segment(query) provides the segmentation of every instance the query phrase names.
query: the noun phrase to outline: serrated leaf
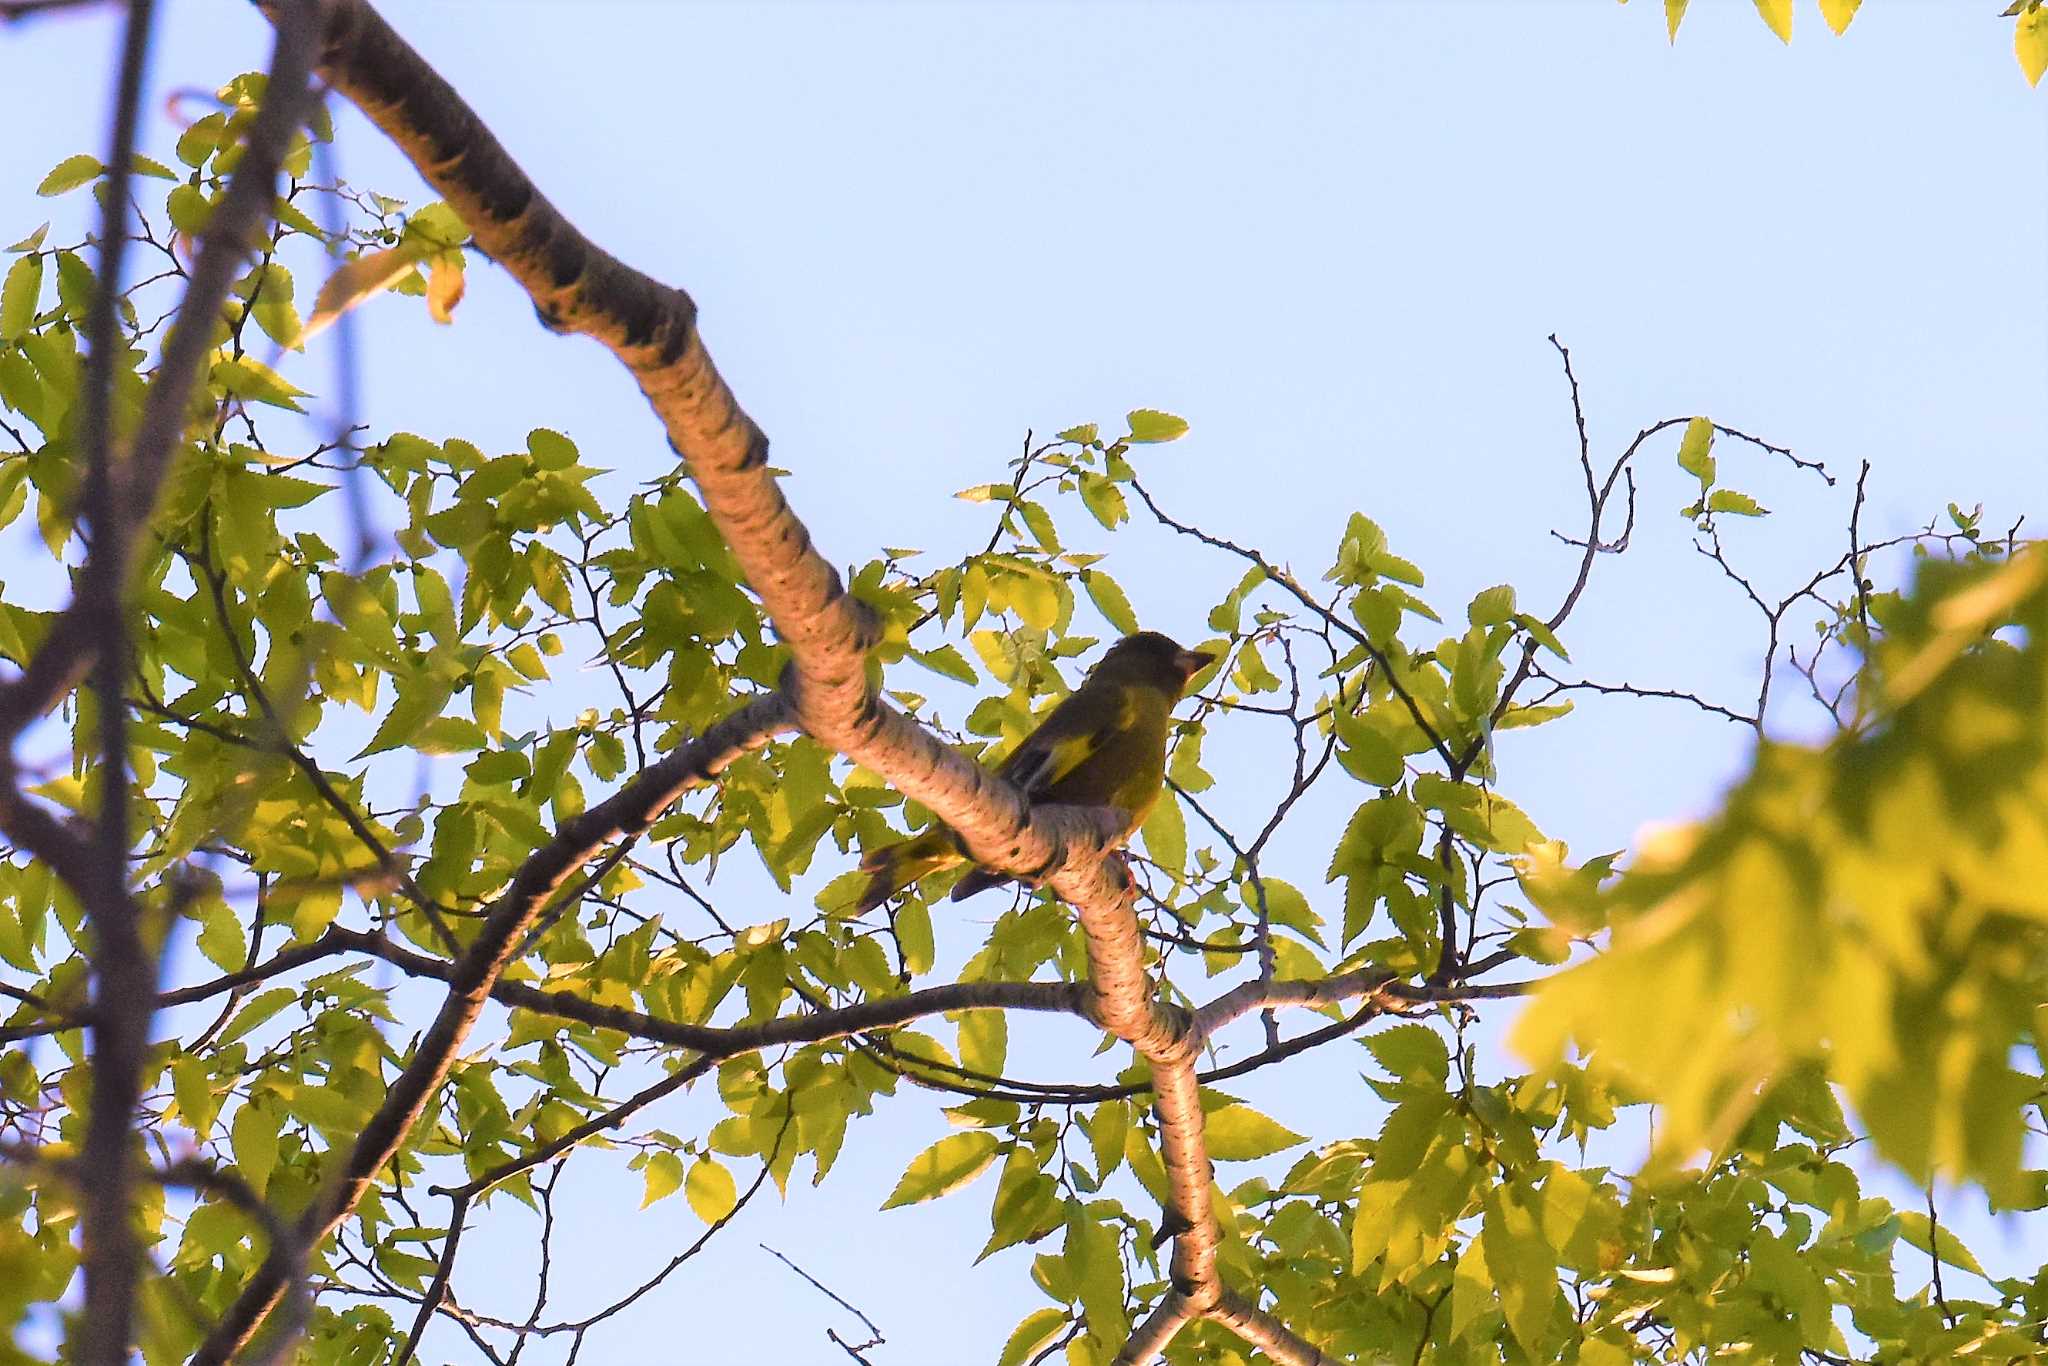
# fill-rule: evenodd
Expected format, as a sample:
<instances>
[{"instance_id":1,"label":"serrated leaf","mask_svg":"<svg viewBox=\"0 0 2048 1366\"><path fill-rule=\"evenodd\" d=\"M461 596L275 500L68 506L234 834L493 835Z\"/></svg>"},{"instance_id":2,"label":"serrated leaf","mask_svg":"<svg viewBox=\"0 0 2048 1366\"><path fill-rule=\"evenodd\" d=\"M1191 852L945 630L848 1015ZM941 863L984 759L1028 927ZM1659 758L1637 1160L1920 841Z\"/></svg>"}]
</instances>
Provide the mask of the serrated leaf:
<instances>
[{"instance_id":1,"label":"serrated leaf","mask_svg":"<svg viewBox=\"0 0 2048 1366\"><path fill-rule=\"evenodd\" d=\"M1486 627L1506 622L1515 613L1515 591L1511 585L1499 585L1487 589L1475 596L1468 608L1468 619L1472 625Z\"/></svg>"},{"instance_id":2,"label":"serrated leaf","mask_svg":"<svg viewBox=\"0 0 2048 1366\"><path fill-rule=\"evenodd\" d=\"M1724 512L1736 515L1756 517L1768 515L1768 510L1749 495L1731 489L1717 489L1710 494L1706 503L1706 510L1714 512Z\"/></svg>"},{"instance_id":3,"label":"serrated leaf","mask_svg":"<svg viewBox=\"0 0 2048 1366\"><path fill-rule=\"evenodd\" d=\"M1441 1086L1449 1077L1450 1059L1447 1046L1436 1032L1421 1024L1405 1024L1371 1035L1365 1042L1372 1055L1389 1073L1404 1080L1420 1077L1426 1082Z\"/></svg>"},{"instance_id":4,"label":"serrated leaf","mask_svg":"<svg viewBox=\"0 0 2048 1366\"><path fill-rule=\"evenodd\" d=\"M1020 1366L1049 1344L1069 1324L1066 1312L1060 1309L1047 1307L1033 1311L1021 1321L1006 1343L999 1358L998 1366Z\"/></svg>"},{"instance_id":5,"label":"serrated leaf","mask_svg":"<svg viewBox=\"0 0 2048 1366\"><path fill-rule=\"evenodd\" d=\"M1187 860L1187 841L1185 817L1174 794L1170 792L1163 792L1142 825L1142 835L1147 855L1178 882L1184 873Z\"/></svg>"},{"instance_id":6,"label":"serrated leaf","mask_svg":"<svg viewBox=\"0 0 2048 1366\"><path fill-rule=\"evenodd\" d=\"M230 1140L238 1175L261 1197L277 1162L279 1125L264 1109L252 1103L246 1103L238 1110L231 1125Z\"/></svg>"},{"instance_id":7,"label":"serrated leaf","mask_svg":"<svg viewBox=\"0 0 2048 1366\"><path fill-rule=\"evenodd\" d=\"M1677 463L1681 469L1697 478L1703 491L1711 487L1715 479L1715 462L1711 454L1715 433L1711 420L1696 416L1688 423L1677 454Z\"/></svg>"},{"instance_id":8,"label":"serrated leaf","mask_svg":"<svg viewBox=\"0 0 2048 1366\"><path fill-rule=\"evenodd\" d=\"M1007 1051L1007 1020L1005 1012L1000 1010L971 1010L958 1013L958 1050L960 1064L967 1069L992 1076L1001 1074Z\"/></svg>"},{"instance_id":9,"label":"serrated leaf","mask_svg":"<svg viewBox=\"0 0 2048 1366\"><path fill-rule=\"evenodd\" d=\"M1569 662L1569 656L1549 625L1545 622L1527 614L1517 614L1514 619L1515 623L1540 645L1561 659Z\"/></svg>"},{"instance_id":10,"label":"serrated leaf","mask_svg":"<svg viewBox=\"0 0 2048 1366\"><path fill-rule=\"evenodd\" d=\"M1915 1211L1901 1210L1896 1215L1899 1222L1899 1236L1913 1247L1950 1265L1979 1276L1986 1274L1978 1260L1951 1230L1931 1223L1925 1214Z\"/></svg>"},{"instance_id":11,"label":"serrated leaf","mask_svg":"<svg viewBox=\"0 0 2048 1366\"><path fill-rule=\"evenodd\" d=\"M1157 410L1140 409L1129 412L1126 417L1130 428L1129 440L1138 443L1157 443L1173 441L1190 430L1187 421L1177 416Z\"/></svg>"},{"instance_id":12,"label":"serrated leaf","mask_svg":"<svg viewBox=\"0 0 2048 1366\"><path fill-rule=\"evenodd\" d=\"M31 254L19 257L8 269L0 286L0 341L12 342L24 335L33 323L43 278L43 257Z\"/></svg>"},{"instance_id":13,"label":"serrated leaf","mask_svg":"<svg viewBox=\"0 0 2048 1366\"><path fill-rule=\"evenodd\" d=\"M644 1190L641 1205L643 1209L672 1194L683 1185L684 1171L680 1157L672 1151L657 1151L650 1156L643 1169Z\"/></svg>"},{"instance_id":14,"label":"serrated leaf","mask_svg":"<svg viewBox=\"0 0 2048 1366\"><path fill-rule=\"evenodd\" d=\"M944 1137L913 1159L892 1193L880 1208L886 1209L931 1200L959 1189L970 1183L993 1162L1000 1149L1000 1142L995 1135L982 1131L968 1131Z\"/></svg>"},{"instance_id":15,"label":"serrated leaf","mask_svg":"<svg viewBox=\"0 0 2048 1366\"><path fill-rule=\"evenodd\" d=\"M955 646L945 645L933 650L911 652L910 656L914 661L938 674L968 684L975 684L979 679L971 663L964 658Z\"/></svg>"},{"instance_id":16,"label":"serrated leaf","mask_svg":"<svg viewBox=\"0 0 2048 1366\"><path fill-rule=\"evenodd\" d=\"M1127 635L1139 631L1137 618L1122 588L1105 572L1091 568L1082 574L1084 588L1093 603L1111 625Z\"/></svg>"},{"instance_id":17,"label":"serrated leaf","mask_svg":"<svg viewBox=\"0 0 2048 1366\"><path fill-rule=\"evenodd\" d=\"M1246 1161L1266 1156L1307 1141L1306 1137L1295 1133L1257 1110L1240 1103L1233 1102L1206 1115L1206 1132L1211 1159L1226 1161Z\"/></svg>"},{"instance_id":18,"label":"serrated leaf","mask_svg":"<svg viewBox=\"0 0 2048 1366\"><path fill-rule=\"evenodd\" d=\"M212 370L212 381L236 397L261 402L296 412L305 412L296 400L307 396L306 392L291 384L269 367L249 356L245 355L217 361Z\"/></svg>"},{"instance_id":19,"label":"serrated leaf","mask_svg":"<svg viewBox=\"0 0 2048 1366\"><path fill-rule=\"evenodd\" d=\"M1505 1310L1510 1330L1532 1360L1552 1359L1539 1349L1559 1294L1556 1251L1544 1240L1532 1194L1517 1186L1497 1187L1487 1194L1481 1237L1487 1266Z\"/></svg>"},{"instance_id":20,"label":"serrated leaf","mask_svg":"<svg viewBox=\"0 0 2048 1366\"><path fill-rule=\"evenodd\" d=\"M216 1045L226 1045L242 1037L269 1019L295 999L297 993L290 987L277 987L259 993L244 1004L216 1039Z\"/></svg>"},{"instance_id":21,"label":"serrated leaf","mask_svg":"<svg viewBox=\"0 0 2048 1366\"><path fill-rule=\"evenodd\" d=\"M37 195L44 197L55 197L92 181L104 172L105 167L96 157L82 153L64 159L46 175L37 188Z\"/></svg>"}]
</instances>

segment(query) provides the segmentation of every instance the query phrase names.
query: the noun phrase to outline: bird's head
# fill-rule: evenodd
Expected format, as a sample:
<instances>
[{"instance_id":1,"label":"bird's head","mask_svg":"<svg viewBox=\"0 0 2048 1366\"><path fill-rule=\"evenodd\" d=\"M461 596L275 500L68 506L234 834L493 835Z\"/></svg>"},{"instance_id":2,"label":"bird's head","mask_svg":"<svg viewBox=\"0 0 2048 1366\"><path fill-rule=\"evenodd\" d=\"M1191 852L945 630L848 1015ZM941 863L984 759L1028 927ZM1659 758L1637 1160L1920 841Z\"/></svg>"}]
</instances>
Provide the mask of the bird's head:
<instances>
[{"instance_id":1,"label":"bird's head","mask_svg":"<svg viewBox=\"0 0 2048 1366\"><path fill-rule=\"evenodd\" d=\"M1139 683L1154 687L1175 697L1179 696L1193 676L1214 661L1216 654L1212 651L1184 649L1162 633L1146 631L1126 636L1113 645L1094 669L1091 677Z\"/></svg>"}]
</instances>

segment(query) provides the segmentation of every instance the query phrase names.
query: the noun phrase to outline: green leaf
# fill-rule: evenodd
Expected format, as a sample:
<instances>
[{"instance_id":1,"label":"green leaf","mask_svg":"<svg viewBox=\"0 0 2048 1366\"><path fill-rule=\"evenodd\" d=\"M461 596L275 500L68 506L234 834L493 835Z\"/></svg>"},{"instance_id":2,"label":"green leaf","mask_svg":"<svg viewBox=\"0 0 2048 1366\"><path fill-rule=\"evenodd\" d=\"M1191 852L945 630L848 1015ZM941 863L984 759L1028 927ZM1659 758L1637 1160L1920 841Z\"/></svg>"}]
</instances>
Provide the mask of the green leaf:
<instances>
[{"instance_id":1,"label":"green leaf","mask_svg":"<svg viewBox=\"0 0 2048 1366\"><path fill-rule=\"evenodd\" d=\"M1061 1220L1058 1184L1038 1168L1037 1159L1028 1147L1014 1148L1006 1162L990 1211L991 1234L975 1261L979 1263L997 1250L1042 1236L1058 1226Z\"/></svg>"},{"instance_id":2,"label":"green leaf","mask_svg":"<svg viewBox=\"0 0 2048 1366\"><path fill-rule=\"evenodd\" d=\"M185 1124L202 1140L208 1138L219 1109L219 1102L212 1090L212 1070L206 1057L186 1055L173 1062L170 1069L174 1097Z\"/></svg>"},{"instance_id":3,"label":"green leaf","mask_svg":"<svg viewBox=\"0 0 2048 1366\"><path fill-rule=\"evenodd\" d=\"M1161 794L1142 826L1142 833L1147 855L1178 882L1184 874L1187 861L1187 839L1185 818L1175 794L1169 791Z\"/></svg>"},{"instance_id":4,"label":"green leaf","mask_svg":"<svg viewBox=\"0 0 2048 1366\"><path fill-rule=\"evenodd\" d=\"M951 1012L958 1024L958 1049L960 1065L968 1069L990 1075L1001 1075L1007 1051L1007 1017L1003 1010L988 1009Z\"/></svg>"},{"instance_id":5,"label":"green leaf","mask_svg":"<svg viewBox=\"0 0 2048 1366\"><path fill-rule=\"evenodd\" d=\"M1108 1215L1118 1207L1104 1200L1085 1207L1075 1200L1069 1203L1065 1259L1074 1276L1091 1337L1112 1351L1123 1343L1130 1329L1125 1307L1125 1279L1117 1226Z\"/></svg>"},{"instance_id":6,"label":"green leaf","mask_svg":"<svg viewBox=\"0 0 2048 1366\"><path fill-rule=\"evenodd\" d=\"M1487 627L1507 622L1515 611L1515 591L1511 585L1500 585L1487 589L1475 596L1468 608L1468 621L1475 626Z\"/></svg>"},{"instance_id":7,"label":"green leaf","mask_svg":"<svg viewBox=\"0 0 2048 1366\"><path fill-rule=\"evenodd\" d=\"M222 1045L234 1042L258 1027L296 999L297 993L290 987L277 987L260 992L245 1003L221 1032L216 1042Z\"/></svg>"},{"instance_id":8,"label":"green leaf","mask_svg":"<svg viewBox=\"0 0 2048 1366\"><path fill-rule=\"evenodd\" d=\"M1727 489L1716 489L1709 495L1706 505L1708 511L1755 517L1768 516L1768 510L1747 494Z\"/></svg>"},{"instance_id":9,"label":"green leaf","mask_svg":"<svg viewBox=\"0 0 2048 1366\"><path fill-rule=\"evenodd\" d=\"M998 1366L1021 1366L1057 1337L1069 1322L1066 1312L1058 1308L1046 1307L1034 1311L1026 1316L1013 1332L1000 1354Z\"/></svg>"},{"instance_id":10,"label":"green leaf","mask_svg":"<svg viewBox=\"0 0 2048 1366\"><path fill-rule=\"evenodd\" d=\"M254 1103L245 1103L238 1110L231 1125L230 1140L238 1174L260 1197L265 1191L271 1174L275 1169L278 1155L279 1123L263 1108Z\"/></svg>"},{"instance_id":11,"label":"green leaf","mask_svg":"<svg viewBox=\"0 0 2048 1366\"><path fill-rule=\"evenodd\" d=\"M651 1155L643 1168L644 1190L641 1208L646 1208L680 1189L684 1180L684 1169L680 1158L675 1152L659 1151Z\"/></svg>"},{"instance_id":12,"label":"green leaf","mask_svg":"<svg viewBox=\"0 0 2048 1366\"><path fill-rule=\"evenodd\" d=\"M1494 1286L1485 1260L1483 1239L1475 1238L1460 1252L1453 1275L1450 1337L1453 1343L1463 1338L1481 1314L1495 1306Z\"/></svg>"},{"instance_id":13,"label":"green leaf","mask_svg":"<svg viewBox=\"0 0 2048 1366\"><path fill-rule=\"evenodd\" d=\"M90 182L102 174L106 168L96 157L82 153L66 158L50 171L37 187L37 195L44 197L58 196Z\"/></svg>"},{"instance_id":14,"label":"green leaf","mask_svg":"<svg viewBox=\"0 0 2048 1366\"><path fill-rule=\"evenodd\" d=\"M1419 1077L1429 1084L1441 1086L1448 1080L1450 1065L1448 1048L1440 1036L1424 1024L1402 1024L1368 1037L1365 1042L1375 1059L1390 1073L1405 1080Z\"/></svg>"},{"instance_id":15,"label":"green leaf","mask_svg":"<svg viewBox=\"0 0 2048 1366\"><path fill-rule=\"evenodd\" d=\"M922 1202L948 1194L969 1184L993 1162L1000 1149L1000 1142L995 1135L979 1130L954 1134L940 1140L913 1159L892 1193L880 1208L886 1209Z\"/></svg>"},{"instance_id":16,"label":"green leaf","mask_svg":"<svg viewBox=\"0 0 2048 1366\"><path fill-rule=\"evenodd\" d=\"M1513 619L1515 624L1524 631L1541 646L1563 660L1569 661L1569 655L1547 623L1530 615L1518 613Z\"/></svg>"},{"instance_id":17,"label":"green leaf","mask_svg":"<svg viewBox=\"0 0 2048 1366\"><path fill-rule=\"evenodd\" d=\"M1559 1294L1557 1252L1544 1240L1533 1193L1518 1184L1496 1187L1487 1193L1481 1238L1487 1267L1498 1290L1512 1334L1533 1360L1555 1359L1541 1349Z\"/></svg>"},{"instance_id":18,"label":"green leaf","mask_svg":"<svg viewBox=\"0 0 2048 1366\"><path fill-rule=\"evenodd\" d=\"M702 1155L690 1167L685 1186L686 1199L693 1211L708 1225L715 1224L730 1215L737 1205L737 1192L735 1180L728 1169L707 1155Z\"/></svg>"},{"instance_id":19,"label":"green leaf","mask_svg":"<svg viewBox=\"0 0 2048 1366\"><path fill-rule=\"evenodd\" d=\"M912 651L910 656L914 661L938 674L970 685L978 682L978 676L971 663L962 656L956 647L949 644L929 651Z\"/></svg>"},{"instance_id":20,"label":"green leaf","mask_svg":"<svg viewBox=\"0 0 2048 1366\"><path fill-rule=\"evenodd\" d=\"M1088 470L1080 475L1079 489L1084 505L1104 528L1113 530L1129 517L1128 506L1121 488L1107 476Z\"/></svg>"},{"instance_id":21,"label":"green leaf","mask_svg":"<svg viewBox=\"0 0 2048 1366\"><path fill-rule=\"evenodd\" d=\"M1105 1180L1124 1160L1132 1109L1127 1101L1115 1099L1100 1103L1086 1125L1098 1180Z\"/></svg>"},{"instance_id":22,"label":"green leaf","mask_svg":"<svg viewBox=\"0 0 2048 1366\"><path fill-rule=\"evenodd\" d=\"M1340 746L1337 757L1345 770L1360 781L1383 788L1398 785L1405 772L1402 755L1390 740L1364 717L1355 713L1345 712L1336 717L1334 727Z\"/></svg>"},{"instance_id":23,"label":"green leaf","mask_svg":"<svg viewBox=\"0 0 2048 1366\"><path fill-rule=\"evenodd\" d=\"M259 267L250 273L244 298L251 298L251 315L265 334L281 346L294 346L298 341L303 328L294 303L294 286L290 271L272 261Z\"/></svg>"},{"instance_id":24,"label":"green leaf","mask_svg":"<svg viewBox=\"0 0 2048 1366\"><path fill-rule=\"evenodd\" d=\"M1711 451L1716 433L1710 420L1703 417L1695 417L1689 421L1677 454L1677 463L1681 469L1697 478L1703 492L1713 485L1716 475L1716 466Z\"/></svg>"},{"instance_id":25,"label":"green leaf","mask_svg":"<svg viewBox=\"0 0 2048 1366\"><path fill-rule=\"evenodd\" d=\"M1246 1161L1266 1156L1307 1141L1306 1137L1295 1133L1255 1109L1240 1103L1230 1103L1206 1115L1206 1129L1211 1159L1223 1161Z\"/></svg>"},{"instance_id":26,"label":"green leaf","mask_svg":"<svg viewBox=\"0 0 2048 1366\"><path fill-rule=\"evenodd\" d=\"M1105 572L1091 568L1082 573L1083 586L1091 600L1107 621L1116 629L1126 634L1132 634L1139 630L1137 618L1122 588Z\"/></svg>"},{"instance_id":27,"label":"green leaf","mask_svg":"<svg viewBox=\"0 0 2048 1366\"><path fill-rule=\"evenodd\" d=\"M1173 441L1189 431L1189 424L1178 416L1155 410L1138 409L1127 414L1130 431L1128 440L1138 443L1157 443Z\"/></svg>"},{"instance_id":28,"label":"green leaf","mask_svg":"<svg viewBox=\"0 0 2048 1366\"><path fill-rule=\"evenodd\" d=\"M213 366L211 380L231 395L302 413L304 409L295 400L307 396L306 392L289 383L269 367L249 356L220 360Z\"/></svg>"},{"instance_id":29,"label":"green leaf","mask_svg":"<svg viewBox=\"0 0 2048 1366\"><path fill-rule=\"evenodd\" d=\"M1906 1242L1931 1256L1938 1256L1940 1261L1979 1276L1986 1274L1978 1260L1951 1230L1931 1223L1925 1214L1915 1211L1900 1210L1896 1216L1899 1222L1899 1236Z\"/></svg>"},{"instance_id":30,"label":"green leaf","mask_svg":"<svg viewBox=\"0 0 2048 1366\"><path fill-rule=\"evenodd\" d=\"M931 970L935 961L935 943L930 908L924 901L913 897L904 902L895 915L894 924L898 941L901 947L905 969L913 975L921 975Z\"/></svg>"},{"instance_id":31,"label":"green leaf","mask_svg":"<svg viewBox=\"0 0 2048 1366\"><path fill-rule=\"evenodd\" d=\"M1054 523L1051 516L1041 504L1031 500L1019 498L1014 505L1021 514L1026 525L1041 548L1055 553L1061 549Z\"/></svg>"},{"instance_id":32,"label":"green leaf","mask_svg":"<svg viewBox=\"0 0 2048 1366\"><path fill-rule=\"evenodd\" d=\"M14 342L29 330L36 314L43 274L43 258L32 254L19 257L9 268L0 287L0 341Z\"/></svg>"}]
</instances>

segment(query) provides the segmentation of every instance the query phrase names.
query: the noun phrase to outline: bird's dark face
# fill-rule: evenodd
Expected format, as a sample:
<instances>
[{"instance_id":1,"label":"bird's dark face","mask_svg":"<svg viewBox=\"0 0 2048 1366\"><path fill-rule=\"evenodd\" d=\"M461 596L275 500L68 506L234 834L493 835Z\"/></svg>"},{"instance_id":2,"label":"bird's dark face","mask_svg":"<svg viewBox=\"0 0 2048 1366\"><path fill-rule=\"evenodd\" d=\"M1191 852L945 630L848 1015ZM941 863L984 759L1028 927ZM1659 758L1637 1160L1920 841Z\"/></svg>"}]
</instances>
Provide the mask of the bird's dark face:
<instances>
[{"instance_id":1,"label":"bird's dark face","mask_svg":"<svg viewBox=\"0 0 2048 1366\"><path fill-rule=\"evenodd\" d=\"M1170 638L1160 633L1147 631L1127 636L1113 645L1094 670L1094 676L1144 683L1178 697L1192 677L1215 659L1213 652L1184 649Z\"/></svg>"}]
</instances>

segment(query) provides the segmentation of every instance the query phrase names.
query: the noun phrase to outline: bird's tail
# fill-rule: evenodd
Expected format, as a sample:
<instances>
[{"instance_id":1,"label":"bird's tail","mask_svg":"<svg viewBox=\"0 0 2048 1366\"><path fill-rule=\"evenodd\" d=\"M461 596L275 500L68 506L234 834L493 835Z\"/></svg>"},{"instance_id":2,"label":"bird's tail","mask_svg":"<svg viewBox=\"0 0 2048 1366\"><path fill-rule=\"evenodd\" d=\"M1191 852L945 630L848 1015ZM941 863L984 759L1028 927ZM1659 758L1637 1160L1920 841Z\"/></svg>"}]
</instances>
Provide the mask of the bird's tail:
<instances>
[{"instance_id":1,"label":"bird's tail","mask_svg":"<svg viewBox=\"0 0 2048 1366\"><path fill-rule=\"evenodd\" d=\"M950 900L959 901L985 890L1009 884L1017 880L1008 875L996 873L978 867L972 870L955 885L950 894Z\"/></svg>"},{"instance_id":2,"label":"bird's tail","mask_svg":"<svg viewBox=\"0 0 2048 1366\"><path fill-rule=\"evenodd\" d=\"M964 861L950 832L935 825L917 836L873 851L863 857L860 868L869 875L869 880L855 906L855 914L863 914L923 877Z\"/></svg>"}]
</instances>

